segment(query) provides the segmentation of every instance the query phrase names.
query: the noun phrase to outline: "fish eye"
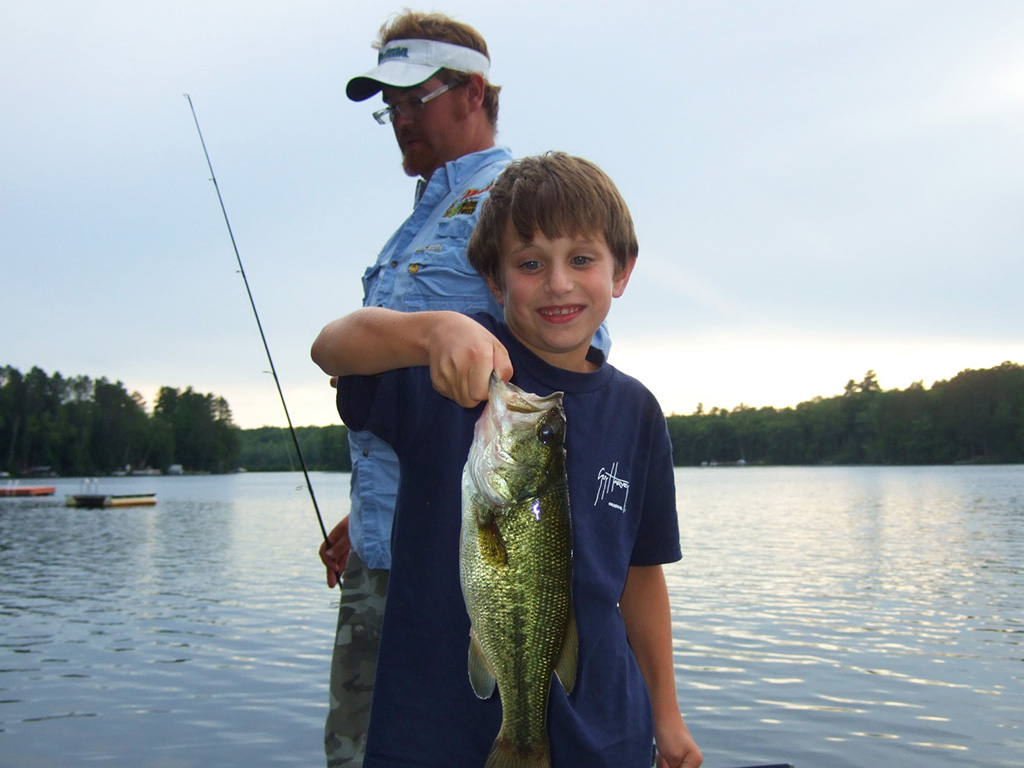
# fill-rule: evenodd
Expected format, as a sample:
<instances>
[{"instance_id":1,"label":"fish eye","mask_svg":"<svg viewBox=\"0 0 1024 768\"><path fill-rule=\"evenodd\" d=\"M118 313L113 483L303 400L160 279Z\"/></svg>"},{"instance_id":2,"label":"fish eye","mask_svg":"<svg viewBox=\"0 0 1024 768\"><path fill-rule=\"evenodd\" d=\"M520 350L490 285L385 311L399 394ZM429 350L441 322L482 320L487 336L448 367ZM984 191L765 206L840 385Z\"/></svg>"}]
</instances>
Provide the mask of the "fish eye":
<instances>
[{"instance_id":1,"label":"fish eye","mask_svg":"<svg viewBox=\"0 0 1024 768\"><path fill-rule=\"evenodd\" d=\"M550 424L546 424L538 430L538 438L541 443L548 446L556 438L557 432Z\"/></svg>"}]
</instances>

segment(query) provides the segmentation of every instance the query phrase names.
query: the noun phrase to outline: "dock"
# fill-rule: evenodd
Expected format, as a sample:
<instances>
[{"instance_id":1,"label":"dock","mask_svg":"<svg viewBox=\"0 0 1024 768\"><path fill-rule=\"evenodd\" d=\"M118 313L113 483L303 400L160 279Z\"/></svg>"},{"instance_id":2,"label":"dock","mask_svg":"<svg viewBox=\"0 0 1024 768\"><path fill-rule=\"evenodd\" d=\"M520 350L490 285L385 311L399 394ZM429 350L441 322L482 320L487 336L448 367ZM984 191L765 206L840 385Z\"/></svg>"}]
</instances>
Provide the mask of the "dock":
<instances>
[{"instance_id":1,"label":"dock","mask_svg":"<svg viewBox=\"0 0 1024 768\"><path fill-rule=\"evenodd\" d=\"M91 509L140 506L155 506L157 501L155 492L148 494L124 494L120 495L102 494L75 494L66 496L65 506Z\"/></svg>"}]
</instances>

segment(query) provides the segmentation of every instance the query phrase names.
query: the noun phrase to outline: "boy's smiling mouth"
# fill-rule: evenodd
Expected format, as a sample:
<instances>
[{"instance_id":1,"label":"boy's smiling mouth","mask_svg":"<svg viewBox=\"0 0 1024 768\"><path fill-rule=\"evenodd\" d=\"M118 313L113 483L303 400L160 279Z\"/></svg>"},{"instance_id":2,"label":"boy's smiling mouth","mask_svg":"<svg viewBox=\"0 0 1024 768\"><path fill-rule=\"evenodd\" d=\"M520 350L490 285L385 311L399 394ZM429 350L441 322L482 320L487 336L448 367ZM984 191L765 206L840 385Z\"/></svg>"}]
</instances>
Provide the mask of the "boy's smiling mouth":
<instances>
[{"instance_id":1,"label":"boy's smiling mouth","mask_svg":"<svg viewBox=\"0 0 1024 768\"><path fill-rule=\"evenodd\" d=\"M566 322L578 316L584 309L583 305L575 304L577 305L568 305L545 307L538 309L538 313L547 320L554 322Z\"/></svg>"}]
</instances>

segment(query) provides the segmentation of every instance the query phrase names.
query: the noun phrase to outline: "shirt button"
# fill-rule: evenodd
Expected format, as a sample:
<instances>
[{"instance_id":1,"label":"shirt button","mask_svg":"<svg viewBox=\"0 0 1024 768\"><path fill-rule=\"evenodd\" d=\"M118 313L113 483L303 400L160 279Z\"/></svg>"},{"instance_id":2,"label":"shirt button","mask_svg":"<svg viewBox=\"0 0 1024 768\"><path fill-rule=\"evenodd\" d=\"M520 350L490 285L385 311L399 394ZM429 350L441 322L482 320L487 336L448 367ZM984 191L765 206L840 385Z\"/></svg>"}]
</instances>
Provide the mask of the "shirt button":
<instances>
[{"instance_id":1,"label":"shirt button","mask_svg":"<svg viewBox=\"0 0 1024 768\"><path fill-rule=\"evenodd\" d=\"M397 261L392 261L390 265L393 268L397 267L398 263Z\"/></svg>"},{"instance_id":2,"label":"shirt button","mask_svg":"<svg viewBox=\"0 0 1024 768\"><path fill-rule=\"evenodd\" d=\"M369 455L369 450L365 449L361 452L364 457L368 457Z\"/></svg>"}]
</instances>

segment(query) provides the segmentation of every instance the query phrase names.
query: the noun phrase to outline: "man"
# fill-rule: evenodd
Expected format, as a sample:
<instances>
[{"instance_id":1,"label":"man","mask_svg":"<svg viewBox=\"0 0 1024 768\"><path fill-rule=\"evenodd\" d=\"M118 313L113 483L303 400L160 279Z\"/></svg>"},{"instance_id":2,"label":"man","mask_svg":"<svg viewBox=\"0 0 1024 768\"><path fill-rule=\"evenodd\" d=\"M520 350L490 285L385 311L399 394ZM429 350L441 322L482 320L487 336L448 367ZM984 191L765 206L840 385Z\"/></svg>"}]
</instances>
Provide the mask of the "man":
<instances>
[{"instance_id":1,"label":"man","mask_svg":"<svg viewBox=\"0 0 1024 768\"><path fill-rule=\"evenodd\" d=\"M378 66L347 84L347 97L361 102L381 92L385 107L372 115L380 123L392 126L406 174L419 178L413 212L394 234L364 276L364 304L406 311L436 309L503 314L484 281L469 265L464 254L482 202L496 176L512 160L509 150L495 146L499 88L488 82L489 59L486 43L477 30L442 15L407 12L382 27L378 44ZM325 729L327 766L362 766L390 557L391 528L398 482L398 461L390 447L367 432L350 432L352 476L350 515L338 524L320 550L330 588L341 580L342 591L330 684L330 708Z\"/></svg>"}]
</instances>

